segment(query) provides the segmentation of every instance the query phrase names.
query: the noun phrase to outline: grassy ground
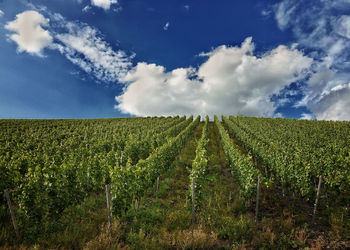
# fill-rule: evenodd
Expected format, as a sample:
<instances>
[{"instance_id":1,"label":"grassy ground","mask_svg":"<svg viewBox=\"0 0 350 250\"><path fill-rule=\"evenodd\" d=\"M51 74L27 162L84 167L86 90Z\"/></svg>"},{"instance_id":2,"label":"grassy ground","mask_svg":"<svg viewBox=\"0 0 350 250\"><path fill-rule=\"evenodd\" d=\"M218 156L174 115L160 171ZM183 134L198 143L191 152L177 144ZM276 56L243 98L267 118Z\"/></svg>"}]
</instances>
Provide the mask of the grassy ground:
<instances>
[{"instance_id":1,"label":"grassy ground","mask_svg":"<svg viewBox=\"0 0 350 250\"><path fill-rule=\"evenodd\" d=\"M2 244L4 249L26 249L30 248L35 249L82 249L87 242L99 235L103 226L107 220L107 213L105 195L103 194L93 194L84 200L81 204L67 208L62 215L57 221L52 221L48 224L42 225L42 235L38 238L34 239L35 243L33 246L31 242L24 242L20 245L14 241L14 231L12 227L8 227L2 228L1 236L6 242ZM12 241L10 238L12 234Z\"/></svg>"},{"instance_id":2,"label":"grassy ground","mask_svg":"<svg viewBox=\"0 0 350 250\"><path fill-rule=\"evenodd\" d=\"M247 202L240 197L238 184L230 173L221 144L217 129L213 122L209 123L208 169L203 187L202 202L196 213L194 225L191 221L191 206L189 188L189 173L197 144L201 135L203 124L200 124L168 172L160 178L159 190L155 193L155 187L150 187L145 196L141 201L138 209L132 209L119 219L115 218L111 227L107 223L107 214L104 194L97 194L87 198L82 204L67 209L64 214L54 225L53 229L38 239L32 249L211 249L290 249L294 248L311 249L345 249L350 247L350 217L346 206L335 209L327 208L324 202L320 206L320 218L315 223L311 223L310 216L310 206L297 199L291 201L282 197L280 188L270 189L262 188L260 218L257 226L254 221L254 201L247 207ZM27 244L11 248L28 249ZM12 228L2 229L2 234L7 234ZM234 143L240 143L233 138ZM247 152L242 148L242 154Z\"/></svg>"}]
</instances>

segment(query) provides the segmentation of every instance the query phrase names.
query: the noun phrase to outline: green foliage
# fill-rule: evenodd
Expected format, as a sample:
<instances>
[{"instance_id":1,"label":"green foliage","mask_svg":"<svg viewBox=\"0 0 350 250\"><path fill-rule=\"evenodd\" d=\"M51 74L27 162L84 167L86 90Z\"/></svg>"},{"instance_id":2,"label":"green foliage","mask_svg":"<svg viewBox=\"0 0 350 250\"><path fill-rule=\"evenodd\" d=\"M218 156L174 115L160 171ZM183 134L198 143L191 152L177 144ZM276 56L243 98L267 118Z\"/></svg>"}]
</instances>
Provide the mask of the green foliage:
<instances>
[{"instance_id":1,"label":"green foliage","mask_svg":"<svg viewBox=\"0 0 350 250\"><path fill-rule=\"evenodd\" d=\"M240 215L239 218L230 218L232 217L222 219L221 226L220 230L218 232L218 236L223 239L227 239L234 242L250 241L252 237L252 232L253 222L251 218L247 216Z\"/></svg>"},{"instance_id":2,"label":"green foliage","mask_svg":"<svg viewBox=\"0 0 350 250\"><path fill-rule=\"evenodd\" d=\"M214 119L220 135L223 146L224 151L230 165L231 170L239 181L241 194L248 198L252 198L256 188L257 179L258 175L262 176L261 175L258 169L253 164L252 156L248 154L248 155L243 154L237 146L233 142L229 135L221 124L216 115ZM223 117L224 122L226 117Z\"/></svg>"},{"instance_id":3,"label":"green foliage","mask_svg":"<svg viewBox=\"0 0 350 250\"><path fill-rule=\"evenodd\" d=\"M315 183L318 179L318 175L322 177L327 189L343 192L350 190L350 126L348 122L319 121L312 121L281 119L258 118L250 117L237 117L231 116L230 119L224 119L227 126L243 145L246 149L259 158L267 169L270 175L268 180L277 182L281 181L284 186L290 190L308 198L313 198L315 193Z\"/></svg>"},{"instance_id":4,"label":"green foliage","mask_svg":"<svg viewBox=\"0 0 350 250\"><path fill-rule=\"evenodd\" d=\"M152 186L158 176L168 170L171 166L173 161L185 144L193 131L200 122L200 117L198 116L195 121L191 122L183 131L174 138L168 139L168 142L157 148L155 150L147 159L139 161L136 165L128 164L124 167L117 167L111 171L112 182L111 183L113 214L119 216L130 208L132 201L136 199L139 200L144 194L146 188ZM188 119L192 120L193 116Z\"/></svg>"},{"instance_id":5,"label":"green foliage","mask_svg":"<svg viewBox=\"0 0 350 250\"><path fill-rule=\"evenodd\" d=\"M216 130L212 122L208 133L208 116L203 127L199 126L200 117L193 121L193 117L135 118L84 120L0 120L0 195L6 189L10 189L10 194L21 235L21 243L30 246L37 243L40 248L83 248L85 243L98 235L88 247L94 250L98 246L116 246L120 243L129 243L136 248L178 247L205 246L210 239L212 248L234 244L256 248L260 247L273 248L314 246L310 240L313 224L309 224L312 203L306 203L303 211L298 210L298 203L305 201L299 196L293 197L292 216L288 220L269 203L282 181L287 195L294 193L313 200L319 175L324 179L315 227L319 225L322 232L327 230L334 243L316 242L316 246L327 246L331 248L344 247L349 238L350 150L350 122L304 121L232 116L228 119L222 116L222 123L215 117ZM1 227L0 244L5 247L17 244L5 200L0 198L0 213ZM106 220L104 185L111 184L113 214L119 217L122 224L114 217L117 227L112 235L107 227L99 236L100 227ZM254 227L250 208L245 202L255 200L257 175L263 176L261 220L258 227ZM185 198L188 193L188 178L195 180L196 208L200 211L196 225L191 225L190 202ZM158 176L162 177L160 189L153 195L155 182ZM284 204L289 197L283 199L277 195L276 206ZM130 209L137 200L141 204L139 209ZM225 154L234 179L226 168Z\"/></svg>"},{"instance_id":6,"label":"green foliage","mask_svg":"<svg viewBox=\"0 0 350 250\"><path fill-rule=\"evenodd\" d=\"M164 144L167 139L175 136L189 124L193 119L188 119L184 116L178 119L173 119L170 123L166 123L167 129L160 133L155 133L151 129L146 135L134 134L130 134L128 139L125 144L124 151L122 152L123 158L120 164L124 166L129 159L131 164L131 165L135 165L140 159L145 159L152 153L155 148L159 147Z\"/></svg>"},{"instance_id":7,"label":"green foliage","mask_svg":"<svg viewBox=\"0 0 350 250\"><path fill-rule=\"evenodd\" d=\"M205 180L205 176L207 168L208 160L208 156L207 147L209 142L208 135L208 128L209 118L207 115L206 118L205 123L202 130L202 135L198 143L196 150L196 155L192 163L192 168L190 174L189 194L190 194L189 198L191 199L192 191L192 181L194 181L195 203L197 209L200 206L202 197L202 187L203 183Z\"/></svg>"},{"instance_id":8,"label":"green foliage","mask_svg":"<svg viewBox=\"0 0 350 250\"><path fill-rule=\"evenodd\" d=\"M136 139L160 134L177 124L182 122L185 118L173 117L162 118L131 118L87 120L0 120L0 188L1 196L4 189L10 189L12 202L16 210L17 220L24 240L30 242L36 240L37 235L41 234L43 229L42 225L58 219L66 208L79 203L90 194L104 189L104 185L111 181L110 173L120 161L120 157L127 146L130 138ZM5 201L0 199L1 212L5 210L5 214L1 213L1 217L8 217ZM145 151L146 145L141 144L143 148L139 150L141 158L150 153ZM134 160L130 156L130 161Z\"/></svg>"}]
</instances>

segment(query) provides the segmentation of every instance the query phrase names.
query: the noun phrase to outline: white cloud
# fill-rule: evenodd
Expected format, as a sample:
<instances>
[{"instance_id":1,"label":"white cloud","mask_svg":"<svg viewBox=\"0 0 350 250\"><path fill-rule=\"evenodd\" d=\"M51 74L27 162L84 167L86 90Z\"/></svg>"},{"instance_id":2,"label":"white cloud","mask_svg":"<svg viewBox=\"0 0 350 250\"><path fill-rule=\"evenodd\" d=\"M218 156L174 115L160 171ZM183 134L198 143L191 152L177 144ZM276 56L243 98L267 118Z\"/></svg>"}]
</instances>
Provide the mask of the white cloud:
<instances>
[{"instance_id":1,"label":"white cloud","mask_svg":"<svg viewBox=\"0 0 350 250\"><path fill-rule=\"evenodd\" d=\"M43 27L49 27L49 19L47 19L42 15L36 11L25 11L16 15L16 19L10 22L5 25L5 29L16 32L8 37L18 45L18 52L26 52L40 56L42 56L42 50L51 44L53 39L49 32L49 31L43 29Z\"/></svg>"},{"instance_id":2,"label":"white cloud","mask_svg":"<svg viewBox=\"0 0 350 250\"><path fill-rule=\"evenodd\" d=\"M287 28L289 24L291 17L296 8L293 0L285 0L280 3L275 5L274 7L275 13L275 17L278 25L281 30L283 30Z\"/></svg>"},{"instance_id":3,"label":"white cloud","mask_svg":"<svg viewBox=\"0 0 350 250\"><path fill-rule=\"evenodd\" d=\"M20 39L19 50L28 52L34 54L41 55L41 50L45 47L53 50L57 50L69 60L81 68L85 72L101 81L108 82L115 82L124 77L132 65L131 60L133 56L128 56L123 50L116 50L107 42L103 38L98 30L84 23L73 21L68 21L61 15L57 13L53 13L43 6L37 7L29 2L28 7L36 11L27 11L17 15L17 19L15 21L8 23L5 27L12 30L14 29L19 30ZM38 11L50 17L50 27L48 24L49 21L41 14ZM40 25L44 26L49 30L43 30Z\"/></svg>"},{"instance_id":4,"label":"white cloud","mask_svg":"<svg viewBox=\"0 0 350 250\"><path fill-rule=\"evenodd\" d=\"M279 112L277 114L276 112L273 116L273 118L283 118L283 114Z\"/></svg>"},{"instance_id":5,"label":"white cloud","mask_svg":"<svg viewBox=\"0 0 350 250\"><path fill-rule=\"evenodd\" d=\"M335 29L338 34L343 36L349 39L350 39L350 16L349 16L344 15L340 17L335 24Z\"/></svg>"},{"instance_id":6,"label":"white cloud","mask_svg":"<svg viewBox=\"0 0 350 250\"><path fill-rule=\"evenodd\" d=\"M312 114L306 113L302 113L301 117L299 118L302 120L310 120L314 119L314 116Z\"/></svg>"},{"instance_id":7,"label":"white cloud","mask_svg":"<svg viewBox=\"0 0 350 250\"><path fill-rule=\"evenodd\" d=\"M334 87L327 93L323 95L319 101L309 103L308 106L311 111L315 114L318 119L325 120L350 120L350 83L344 84Z\"/></svg>"},{"instance_id":8,"label":"white cloud","mask_svg":"<svg viewBox=\"0 0 350 250\"><path fill-rule=\"evenodd\" d=\"M163 28L165 31L168 30L170 23L168 21L164 26Z\"/></svg>"},{"instance_id":9,"label":"white cloud","mask_svg":"<svg viewBox=\"0 0 350 250\"><path fill-rule=\"evenodd\" d=\"M112 4L116 4L119 2L116 0L91 0L91 4L95 6L100 7L106 10L109 10Z\"/></svg>"},{"instance_id":10,"label":"white cloud","mask_svg":"<svg viewBox=\"0 0 350 250\"><path fill-rule=\"evenodd\" d=\"M289 27L293 32L298 43L298 47L310 51L308 55L316 59L313 68L313 72L304 90L304 98L294 106L305 106L312 111L317 119L339 119L341 120L350 119L346 112L335 111L342 107L346 108L342 104L347 103L347 100L337 100L337 98L350 98L345 94L348 90L337 91L331 90L336 86L342 86L350 81L350 52L348 48L350 47L350 16L346 15L339 15L345 9L349 9L350 3L348 0L331 1L325 0L317 0L311 3L300 1L284 0L274 6L275 18L280 29L283 30ZM329 109L335 108L334 113Z\"/></svg>"},{"instance_id":11,"label":"white cloud","mask_svg":"<svg viewBox=\"0 0 350 250\"><path fill-rule=\"evenodd\" d=\"M127 72L132 65L130 61L131 59L121 50L116 51L105 41L100 37L98 31L90 26L79 23L71 22L63 22L64 27L67 29L67 33L61 33L55 34L55 38L59 41L54 46L73 63L76 64L88 73L93 73L97 79L109 82L114 82L120 80Z\"/></svg>"},{"instance_id":12,"label":"white cloud","mask_svg":"<svg viewBox=\"0 0 350 250\"><path fill-rule=\"evenodd\" d=\"M82 12L86 13L87 12L91 9L91 6L88 5L86 6L82 9Z\"/></svg>"},{"instance_id":13,"label":"white cloud","mask_svg":"<svg viewBox=\"0 0 350 250\"><path fill-rule=\"evenodd\" d=\"M197 70L192 68L180 68L167 72L165 68L154 64L140 63L132 70L128 72L124 80L128 84L124 93L115 99L120 103L115 106L123 112L141 116L156 115L195 114L224 115L241 113L245 115L260 116L273 116L276 108L270 97L295 81L305 76L305 70L310 67L312 60L296 49L280 46L259 57L254 56L254 46L251 42L251 38L247 38L240 47L233 47L221 46L210 52L201 54L209 58Z\"/></svg>"},{"instance_id":14,"label":"white cloud","mask_svg":"<svg viewBox=\"0 0 350 250\"><path fill-rule=\"evenodd\" d=\"M262 16L267 17L271 15L272 11L270 10L262 10L261 13Z\"/></svg>"},{"instance_id":15,"label":"white cloud","mask_svg":"<svg viewBox=\"0 0 350 250\"><path fill-rule=\"evenodd\" d=\"M300 46L321 50L321 52L315 53L314 56L324 60L327 56L332 58L331 64L337 56L338 52L343 51L347 46L349 41L346 38L350 29L350 16L337 16L334 8L340 4L338 0L338 5L334 5L333 1L315 0L311 5L307 2L288 0L284 0L274 6L275 16L276 21L280 29L283 30L290 26Z\"/></svg>"},{"instance_id":16,"label":"white cloud","mask_svg":"<svg viewBox=\"0 0 350 250\"><path fill-rule=\"evenodd\" d=\"M118 13L122 11L124 9L120 6L119 6L117 7L116 7L112 9L114 13L115 12Z\"/></svg>"},{"instance_id":17,"label":"white cloud","mask_svg":"<svg viewBox=\"0 0 350 250\"><path fill-rule=\"evenodd\" d=\"M1 18L4 14L4 13L1 9L0 11L0 16Z\"/></svg>"},{"instance_id":18,"label":"white cloud","mask_svg":"<svg viewBox=\"0 0 350 250\"><path fill-rule=\"evenodd\" d=\"M184 4L184 8L188 11L189 11L190 7L187 3L185 6Z\"/></svg>"},{"instance_id":19,"label":"white cloud","mask_svg":"<svg viewBox=\"0 0 350 250\"><path fill-rule=\"evenodd\" d=\"M309 104L307 103L315 102L319 101L322 96L327 89L329 89L332 84L332 80L335 76L335 72L325 67L322 68L318 68L316 73L313 73L307 82L307 86L305 90L304 91L305 96L304 97L301 101L295 104L296 107L306 106Z\"/></svg>"},{"instance_id":20,"label":"white cloud","mask_svg":"<svg viewBox=\"0 0 350 250\"><path fill-rule=\"evenodd\" d=\"M170 72L166 72L164 67L153 64L138 63L134 70L128 73L124 80L131 83L123 94L123 95L116 98L120 102L119 109L126 113L134 114L139 116L156 115L166 115L187 114L196 113L201 101L197 99L201 90L198 86L198 82L189 80L187 77L193 73L192 69L180 68Z\"/></svg>"}]
</instances>

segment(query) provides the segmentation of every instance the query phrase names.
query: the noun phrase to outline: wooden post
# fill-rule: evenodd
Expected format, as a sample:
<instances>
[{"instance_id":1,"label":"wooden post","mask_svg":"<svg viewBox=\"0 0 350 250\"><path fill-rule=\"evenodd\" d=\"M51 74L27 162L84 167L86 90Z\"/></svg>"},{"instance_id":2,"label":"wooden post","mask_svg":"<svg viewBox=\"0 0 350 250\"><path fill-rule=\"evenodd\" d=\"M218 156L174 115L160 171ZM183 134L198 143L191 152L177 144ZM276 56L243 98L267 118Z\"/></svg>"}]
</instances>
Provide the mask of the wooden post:
<instances>
[{"instance_id":1,"label":"wooden post","mask_svg":"<svg viewBox=\"0 0 350 250\"><path fill-rule=\"evenodd\" d=\"M313 222L315 219L317 207L319 201L319 197L321 188L322 180L322 176L319 176L318 188L317 189L316 199L314 204L313 217Z\"/></svg>"},{"instance_id":2,"label":"wooden post","mask_svg":"<svg viewBox=\"0 0 350 250\"><path fill-rule=\"evenodd\" d=\"M111 211L110 200L111 202L110 195L110 184L106 184L108 185L105 185L106 198L107 202L108 218L108 222L110 226L112 222Z\"/></svg>"},{"instance_id":3,"label":"wooden post","mask_svg":"<svg viewBox=\"0 0 350 250\"><path fill-rule=\"evenodd\" d=\"M6 188L4 191L4 195L7 201L7 204L9 209L12 222L16 235L17 239L19 239L19 235L18 226L17 226L15 214L13 209L12 206L9 194L9 192Z\"/></svg>"},{"instance_id":4,"label":"wooden post","mask_svg":"<svg viewBox=\"0 0 350 250\"><path fill-rule=\"evenodd\" d=\"M123 151L121 151L120 164L121 166L123 162Z\"/></svg>"},{"instance_id":5,"label":"wooden post","mask_svg":"<svg viewBox=\"0 0 350 250\"><path fill-rule=\"evenodd\" d=\"M191 186L192 198L192 224L194 224L195 220L195 186L194 188L195 182L193 178L192 180Z\"/></svg>"},{"instance_id":6,"label":"wooden post","mask_svg":"<svg viewBox=\"0 0 350 250\"><path fill-rule=\"evenodd\" d=\"M157 177L156 188L156 192L158 192L159 186L159 176Z\"/></svg>"},{"instance_id":7,"label":"wooden post","mask_svg":"<svg viewBox=\"0 0 350 250\"><path fill-rule=\"evenodd\" d=\"M135 202L135 210L139 209L138 208L138 199L136 199Z\"/></svg>"},{"instance_id":8,"label":"wooden post","mask_svg":"<svg viewBox=\"0 0 350 250\"><path fill-rule=\"evenodd\" d=\"M258 217L259 201L260 185L260 176L258 176L257 188L256 201L255 217L255 221L257 225L258 222Z\"/></svg>"}]
</instances>

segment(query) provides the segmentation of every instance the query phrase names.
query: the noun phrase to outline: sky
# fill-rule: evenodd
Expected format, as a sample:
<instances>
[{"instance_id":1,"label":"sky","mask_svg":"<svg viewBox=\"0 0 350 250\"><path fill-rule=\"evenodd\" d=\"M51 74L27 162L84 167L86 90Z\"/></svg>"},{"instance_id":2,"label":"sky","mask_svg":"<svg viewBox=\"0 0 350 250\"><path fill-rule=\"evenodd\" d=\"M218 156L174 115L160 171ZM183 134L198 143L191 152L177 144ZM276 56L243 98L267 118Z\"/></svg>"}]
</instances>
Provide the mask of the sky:
<instances>
[{"instance_id":1,"label":"sky","mask_svg":"<svg viewBox=\"0 0 350 250\"><path fill-rule=\"evenodd\" d=\"M219 1L197 0L0 0L0 118L93 118L139 116L196 115L237 115L327 120L350 120L350 0L223 0Z\"/></svg>"}]
</instances>

